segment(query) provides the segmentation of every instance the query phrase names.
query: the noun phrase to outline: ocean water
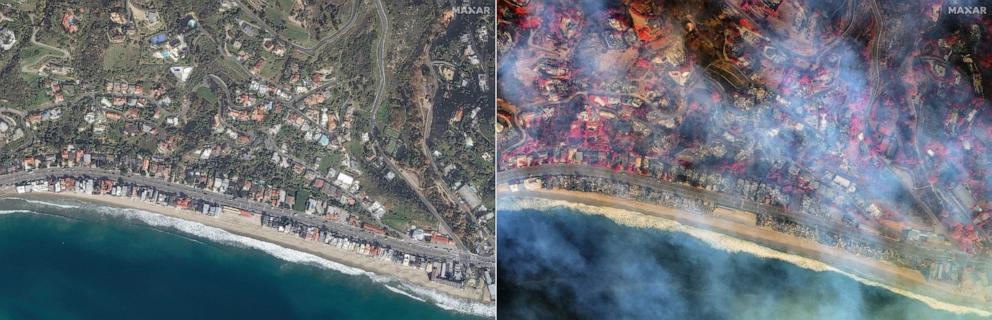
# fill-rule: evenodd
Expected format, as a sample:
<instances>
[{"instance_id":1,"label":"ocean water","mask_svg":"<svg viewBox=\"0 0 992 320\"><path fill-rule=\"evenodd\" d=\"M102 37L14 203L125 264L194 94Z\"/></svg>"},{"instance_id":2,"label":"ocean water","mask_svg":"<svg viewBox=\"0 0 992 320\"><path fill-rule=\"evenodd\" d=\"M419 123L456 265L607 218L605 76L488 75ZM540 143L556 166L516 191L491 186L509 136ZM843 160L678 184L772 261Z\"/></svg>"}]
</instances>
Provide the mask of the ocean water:
<instances>
[{"instance_id":1,"label":"ocean water","mask_svg":"<svg viewBox=\"0 0 992 320\"><path fill-rule=\"evenodd\" d=\"M479 319L478 317L443 309L427 298L401 290L402 284L379 281L347 270L337 271L311 263L296 263L250 246L220 243L165 227L154 226L128 215L105 214L106 210L85 206L65 205L61 207L0 198L0 319L407 319Z\"/></svg>"},{"instance_id":2,"label":"ocean water","mask_svg":"<svg viewBox=\"0 0 992 320\"><path fill-rule=\"evenodd\" d=\"M865 285L839 273L810 271L779 260L759 258L745 253L730 253L716 249L697 239L682 233L622 226L604 217L577 213L570 209L557 208L544 211L526 210L500 212L498 218L498 310L500 318L513 319L981 319L974 315L960 315L932 309L925 304L881 288Z\"/></svg>"}]
</instances>

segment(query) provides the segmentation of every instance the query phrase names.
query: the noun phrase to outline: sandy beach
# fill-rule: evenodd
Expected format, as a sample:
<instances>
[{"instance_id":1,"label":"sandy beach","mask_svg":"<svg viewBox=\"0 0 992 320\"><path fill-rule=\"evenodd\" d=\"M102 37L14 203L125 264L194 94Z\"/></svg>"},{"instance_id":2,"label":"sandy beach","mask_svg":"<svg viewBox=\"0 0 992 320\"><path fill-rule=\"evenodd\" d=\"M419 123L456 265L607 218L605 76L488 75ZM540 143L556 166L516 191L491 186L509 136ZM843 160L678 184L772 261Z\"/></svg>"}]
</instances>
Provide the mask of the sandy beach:
<instances>
[{"instance_id":1,"label":"sandy beach","mask_svg":"<svg viewBox=\"0 0 992 320\"><path fill-rule=\"evenodd\" d=\"M717 248L731 252L744 252L761 257L783 260L804 268L819 271L832 271L847 275L862 283L883 288L922 302L933 308L962 314L969 313L984 316L992 315L988 302L992 298L986 293L974 292L950 285L927 282L920 272L893 264L851 254L842 249L823 245L812 240L802 239L744 224L716 216L695 214L676 209L591 193L557 190L509 192L501 188L505 195L514 198L501 198L500 210L530 209L543 210L558 207L570 208L587 214L602 215L623 225L641 228L650 228L687 233Z\"/></svg>"},{"instance_id":2,"label":"sandy beach","mask_svg":"<svg viewBox=\"0 0 992 320\"><path fill-rule=\"evenodd\" d=\"M467 302L483 303L494 309L493 303L488 301L488 291L483 288L472 289L466 288L461 289L430 281L424 271L411 267L404 266L361 255L319 242L308 241L294 235L280 232L276 229L261 227L259 214L247 217L222 213L216 216L207 216L198 212L153 204L136 199L116 197L107 195L89 195L66 192L62 193L37 192L25 194L16 194L12 188L0 188L0 198L15 198L40 200L61 198L72 199L114 207L136 209L194 222L224 230L228 232L281 246L310 254L351 267L356 268L382 276L386 276L412 286L415 291L426 293L432 291Z\"/></svg>"}]
</instances>

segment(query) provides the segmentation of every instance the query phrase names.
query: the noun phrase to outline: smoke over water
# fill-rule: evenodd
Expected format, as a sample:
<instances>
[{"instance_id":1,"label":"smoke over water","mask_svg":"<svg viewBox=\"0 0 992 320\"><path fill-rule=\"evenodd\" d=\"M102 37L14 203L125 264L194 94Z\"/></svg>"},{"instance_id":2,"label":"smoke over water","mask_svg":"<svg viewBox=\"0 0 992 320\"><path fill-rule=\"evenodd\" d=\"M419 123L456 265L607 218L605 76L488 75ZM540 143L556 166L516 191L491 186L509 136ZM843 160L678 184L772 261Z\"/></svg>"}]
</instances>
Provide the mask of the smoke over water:
<instances>
[{"instance_id":1,"label":"smoke over water","mask_svg":"<svg viewBox=\"0 0 992 320\"><path fill-rule=\"evenodd\" d=\"M721 251L700 240L682 233L621 226L606 218L580 214L564 207L543 210L502 211L498 223L501 231L512 232L513 237L501 237L499 245L499 315L515 319L586 319L609 318L640 319L978 319L982 317L972 313L953 313L929 308L925 303L898 295L881 288L864 285L838 273L817 271L815 265L800 267L774 259L760 258L751 254Z\"/></svg>"},{"instance_id":2,"label":"smoke over water","mask_svg":"<svg viewBox=\"0 0 992 320\"><path fill-rule=\"evenodd\" d=\"M604 1L597 5L548 0L519 5L503 0L500 32L511 35L501 44L499 96L514 107L499 155L499 169L506 171L551 165L605 168L626 174L657 178L660 182L694 187L769 206L817 223L758 218L762 226L919 272L927 281L961 289L980 303L992 303L992 170L992 111L984 92L992 76L992 15L958 14L958 7L990 6L981 2L882 1L716 1ZM825 281L823 288L838 297L821 300L825 304L840 304L848 308L822 307L842 318L874 318L865 289L855 283ZM695 314L702 305L717 318L744 310L713 311L733 304L714 306L666 298L674 293L658 289L659 302L672 302L663 315L680 316L684 305ZM672 273L629 261L633 264L600 276L614 283L652 271L659 281L672 278ZM602 193L611 183L596 179L543 187ZM499 223L501 239L530 237L510 223ZM575 243L562 234L561 239L532 239L534 243L574 244L582 257L586 242ZM611 195L642 200L621 186ZM622 304L629 298L600 295L601 301ZM810 257L834 266L842 264L827 257ZM549 257L573 261L564 253ZM584 259L564 271L590 263ZM499 256L514 259L513 254L501 251ZM698 249L688 245L682 252Z\"/></svg>"}]
</instances>

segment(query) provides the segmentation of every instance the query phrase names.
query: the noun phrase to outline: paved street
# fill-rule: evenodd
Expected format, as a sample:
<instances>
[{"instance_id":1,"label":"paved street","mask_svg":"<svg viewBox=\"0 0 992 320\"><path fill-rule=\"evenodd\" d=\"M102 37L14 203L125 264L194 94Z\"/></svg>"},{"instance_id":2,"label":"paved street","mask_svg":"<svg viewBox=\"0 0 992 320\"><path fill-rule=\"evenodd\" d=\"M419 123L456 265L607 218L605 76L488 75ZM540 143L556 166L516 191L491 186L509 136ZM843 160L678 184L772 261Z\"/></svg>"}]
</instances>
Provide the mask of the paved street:
<instances>
[{"instance_id":1,"label":"paved street","mask_svg":"<svg viewBox=\"0 0 992 320\"><path fill-rule=\"evenodd\" d=\"M659 180L653 177L619 173L609 169L582 165L544 165L502 171L497 174L497 184L504 184L511 180L532 177L563 175L581 176L612 179L626 183L654 189L668 191L684 197L704 200L715 203L719 206L768 215L780 216L804 225L814 225L822 230L826 230L868 243L894 249L900 252L914 254L937 259L946 259L952 256L963 260L972 259L978 259L959 252L952 253L942 250L919 247L900 242L871 237L855 231L838 221L834 221L817 216L788 211L782 208L745 200L735 196L691 187Z\"/></svg>"},{"instance_id":2,"label":"paved street","mask_svg":"<svg viewBox=\"0 0 992 320\"><path fill-rule=\"evenodd\" d=\"M276 208L266 204L178 184L144 176L123 174L96 168L48 168L25 172L19 172L0 176L0 185L11 185L28 181L37 180L52 176L77 176L104 177L126 181L137 185L152 187L161 191L176 193L181 193L194 198L222 205L235 207L258 213L263 213L268 215L290 217L294 220L314 226L324 226L336 233L379 242L381 244L403 252L419 255L450 259L455 259L473 264L493 268L495 261L490 257L485 257L450 248L436 246L428 243L405 239L398 239L374 235L353 226L325 220L321 217L281 208Z\"/></svg>"}]
</instances>

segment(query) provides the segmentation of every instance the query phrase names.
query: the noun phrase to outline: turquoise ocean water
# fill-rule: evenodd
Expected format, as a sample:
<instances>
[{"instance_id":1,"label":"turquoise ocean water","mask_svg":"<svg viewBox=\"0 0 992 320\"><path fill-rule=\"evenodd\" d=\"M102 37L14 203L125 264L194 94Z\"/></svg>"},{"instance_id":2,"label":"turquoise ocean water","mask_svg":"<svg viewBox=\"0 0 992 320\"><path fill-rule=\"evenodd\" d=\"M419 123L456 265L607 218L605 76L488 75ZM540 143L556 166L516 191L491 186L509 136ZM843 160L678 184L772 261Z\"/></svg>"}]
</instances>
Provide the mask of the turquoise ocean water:
<instances>
[{"instance_id":1,"label":"turquoise ocean water","mask_svg":"<svg viewBox=\"0 0 992 320\"><path fill-rule=\"evenodd\" d=\"M445 310L433 304L397 293L363 275L349 275L320 267L284 261L260 250L228 244L221 244L166 228L155 228L135 219L99 213L95 207L55 207L30 203L20 200L0 199L0 319L478 319L473 316Z\"/></svg>"}]
</instances>

